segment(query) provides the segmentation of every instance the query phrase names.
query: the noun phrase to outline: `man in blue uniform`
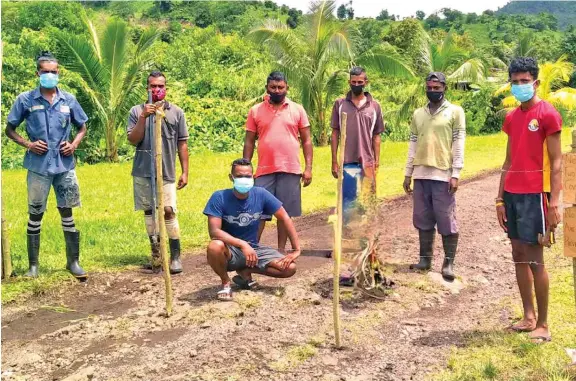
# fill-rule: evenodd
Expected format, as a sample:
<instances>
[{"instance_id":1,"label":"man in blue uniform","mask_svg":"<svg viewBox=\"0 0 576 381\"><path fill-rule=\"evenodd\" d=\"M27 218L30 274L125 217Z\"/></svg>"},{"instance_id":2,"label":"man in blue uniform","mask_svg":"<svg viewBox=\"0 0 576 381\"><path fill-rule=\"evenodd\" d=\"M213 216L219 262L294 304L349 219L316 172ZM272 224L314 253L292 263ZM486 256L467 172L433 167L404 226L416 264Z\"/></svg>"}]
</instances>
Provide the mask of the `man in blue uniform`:
<instances>
[{"instance_id":1,"label":"man in blue uniform","mask_svg":"<svg viewBox=\"0 0 576 381\"><path fill-rule=\"evenodd\" d=\"M9 138L27 149L24 159L24 167L28 169L27 179L29 220L27 230L27 240L29 267L26 277L38 277L41 220L45 211L50 187L54 187L66 244L67 268L74 276L81 280L86 278L86 272L79 266L79 232L76 230L71 208L80 206L80 198L78 182L75 171L74 153L86 133L86 122L88 118L73 95L58 88L58 62L49 52L44 52L37 58L37 74L40 84L38 88L20 94L14 103L7 119L6 133ZM25 120L28 140L17 133L16 128ZM76 136L70 142L73 125L77 130Z\"/></svg>"}]
</instances>

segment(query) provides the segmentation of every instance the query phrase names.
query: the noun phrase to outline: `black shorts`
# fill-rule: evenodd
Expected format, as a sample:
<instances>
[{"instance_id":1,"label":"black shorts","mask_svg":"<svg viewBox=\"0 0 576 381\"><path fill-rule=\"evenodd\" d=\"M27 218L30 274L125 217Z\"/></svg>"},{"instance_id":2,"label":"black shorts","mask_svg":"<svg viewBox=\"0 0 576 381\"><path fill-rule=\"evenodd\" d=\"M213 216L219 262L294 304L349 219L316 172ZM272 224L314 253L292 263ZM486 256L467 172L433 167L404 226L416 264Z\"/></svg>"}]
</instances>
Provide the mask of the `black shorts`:
<instances>
[{"instance_id":1,"label":"black shorts","mask_svg":"<svg viewBox=\"0 0 576 381\"><path fill-rule=\"evenodd\" d=\"M515 194L504 192L504 198L507 220L508 237L511 239L534 245L538 245L538 235L545 233L547 225L546 217L548 210L549 193L531 194Z\"/></svg>"},{"instance_id":2,"label":"black shorts","mask_svg":"<svg viewBox=\"0 0 576 381\"><path fill-rule=\"evenodd\" d=\"M272 248L264 246L252 246L256 253L258 259L257 266L263 272L271 262L284 258L284 255ZM240 248L230 245L226 245L231 255L231 257L227 265L227 271L235 271L242 270L247 268L245 255Z\"/></svg>"},{"instance_id":3,"label":"black shorts","mask_svg":"<svg viewBox=\"0 0 576 381\"><path fill-rule=\"evenodd\" d=\"M300 217L302 212L301 205L301 175L281 172L269 174L260 176L255 179L255 186L263 187L278 199L290 217ZM262 220L270 221L273 218L263 215Z\"/></svg>"}]
</instances>

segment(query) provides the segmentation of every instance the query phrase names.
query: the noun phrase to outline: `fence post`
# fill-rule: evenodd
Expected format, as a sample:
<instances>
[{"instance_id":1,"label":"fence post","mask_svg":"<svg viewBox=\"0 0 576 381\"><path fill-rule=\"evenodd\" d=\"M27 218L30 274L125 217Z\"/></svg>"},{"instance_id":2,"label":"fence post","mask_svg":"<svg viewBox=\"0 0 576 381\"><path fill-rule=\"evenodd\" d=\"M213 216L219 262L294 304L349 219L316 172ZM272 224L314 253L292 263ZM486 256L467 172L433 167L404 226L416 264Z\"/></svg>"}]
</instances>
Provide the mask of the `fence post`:
<instances>
[{"instance_id":1,"label":"fence post","mask_svg":"<svg viewBox=\"0 0 576 381\"><path fill-rule=\"evenodd\" d=\"M566 153L563 157L563 191L564 215L563 222L564 230L564 255L568 257L573 257L573 275L574 289L575 307L576 305L576 205L576 128L572 132L572 149L570 153Z\"/></svg>"},{"instance_id":2,"label":"fence post","mask_svg":"<svg viewBox=\"0 0 576 381\"><path fill-rule=\"evenodd\" d=\"M340 119L340 147L338 164L339 164L337 187L337 220L334 226L334 235L335 239L334 244L334 263L333 286L333 312L335 336L336 348L341 348L340 310L339 300L340 300L339 284L342 247L343 213L343 170L345 153L346 137L347 114L343 112Z\"/></svg>"},{"instance_id":3,"label":"fence post","mask_svg":"<svg viewBox=\"0 0 576 381\"><path fill-rule=\"evenodd\" d=\"M4 203L2 201L1 214L1 247L2 262L1 271L2 269L1 277L7 279L13 274L12 265L10 249L10 245L8 233L7 223L5 217L4 207Z\"/></svg>"}]
</instances>

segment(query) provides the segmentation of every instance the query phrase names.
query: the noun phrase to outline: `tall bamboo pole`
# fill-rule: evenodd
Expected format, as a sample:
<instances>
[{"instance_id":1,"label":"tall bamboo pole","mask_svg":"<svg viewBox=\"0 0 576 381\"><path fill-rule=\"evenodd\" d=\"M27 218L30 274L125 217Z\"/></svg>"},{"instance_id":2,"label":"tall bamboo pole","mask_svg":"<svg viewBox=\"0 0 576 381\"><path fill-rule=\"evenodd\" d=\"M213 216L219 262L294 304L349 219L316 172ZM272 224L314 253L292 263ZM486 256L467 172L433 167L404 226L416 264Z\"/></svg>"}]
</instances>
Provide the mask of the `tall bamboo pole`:
<instances>
[{"instance_id":1,"label":"tall bamboo pole","mask_svg":"<svg viewBox=\"0 0 576 381\"><path fill-rule=\"evenodd\" d=\"M158 194L158 210L157 214L158 218L159 232L160 250L163 266L163 271L165 283L166 303L166 311L168 316L170 316L172 312L172 304L173 294L170 271L169 270L169 261L167 253L167 247L166 238L167 234L166 230L164 212L165 202L164 202L163 179L162 154L162 123L164 115L163 106L159 106L156 111L155 126L155 151L156 173L156 187Z\"/></svg>"},{"instance_id":2,"label":"tall bamboo pole","mask_svg":"<svg viewBox=\"0 0 576 381\"><path fill-rule=\"evenodd\" d=\"M576 257L572 257L573 263L573 285L574 289L575 307L576 305ZM571 136L572 138L572 142L571 146L572 148L571 153L576 154L576 129L573 129L572 132ZM572 205L572 207L576 207L576 206Z\"/></svg>"},{"instance_id":3,"label":"tall bamboo pole","mask_svg":"<svg viewBox=\"0 0 576 381\"><path fill-rule=\"evenodd\" d=\"M343 171L345 150L346 138L346 134L347 114L343 112L340 119L340 149L338 163L339 165L337 187L337 221L335 225L334 257L333 286L333 312L335 336L336 348L341 348L340 310L339 302L340 298L339 285L342 245L343 215Z\"/></svg>"},{"instance_id":4,"label":"tall bamboo pole","mask_svg":"<svg viewBox=\"0 0 576 381\"><path fill-rule=\"evenodd\" d=\"M12 274L12 265L10 249L10 244L8 234L8 230L6 221L5 216L4 208L4 204L2 201L1 212L1 239L2 271L2 278L9 278Z\"/></svg>"}]
</instances>

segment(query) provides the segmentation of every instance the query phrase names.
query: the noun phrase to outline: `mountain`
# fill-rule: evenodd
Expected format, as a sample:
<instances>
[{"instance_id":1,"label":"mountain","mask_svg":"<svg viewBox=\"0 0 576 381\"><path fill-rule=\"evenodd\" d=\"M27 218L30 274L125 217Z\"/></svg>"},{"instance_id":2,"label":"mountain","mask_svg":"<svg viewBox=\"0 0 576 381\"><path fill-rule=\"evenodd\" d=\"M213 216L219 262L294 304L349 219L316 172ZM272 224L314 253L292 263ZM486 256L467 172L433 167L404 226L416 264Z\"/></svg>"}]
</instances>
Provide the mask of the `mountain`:
<instances>
[{"instance_id":1,"label":"mountain","mask_svg":"<svg viewBox=\"0 0 576 381\"><path fill-rule=\"evenodd\" d=\"M522 1L512 1L507 4L496 12L502 14L538 14L543 12L553 14L558 21L558 25L559 29L566 30L571 25L576 26L576 1L559 1L526 0Z\"/></svg>"}]
</instances>

